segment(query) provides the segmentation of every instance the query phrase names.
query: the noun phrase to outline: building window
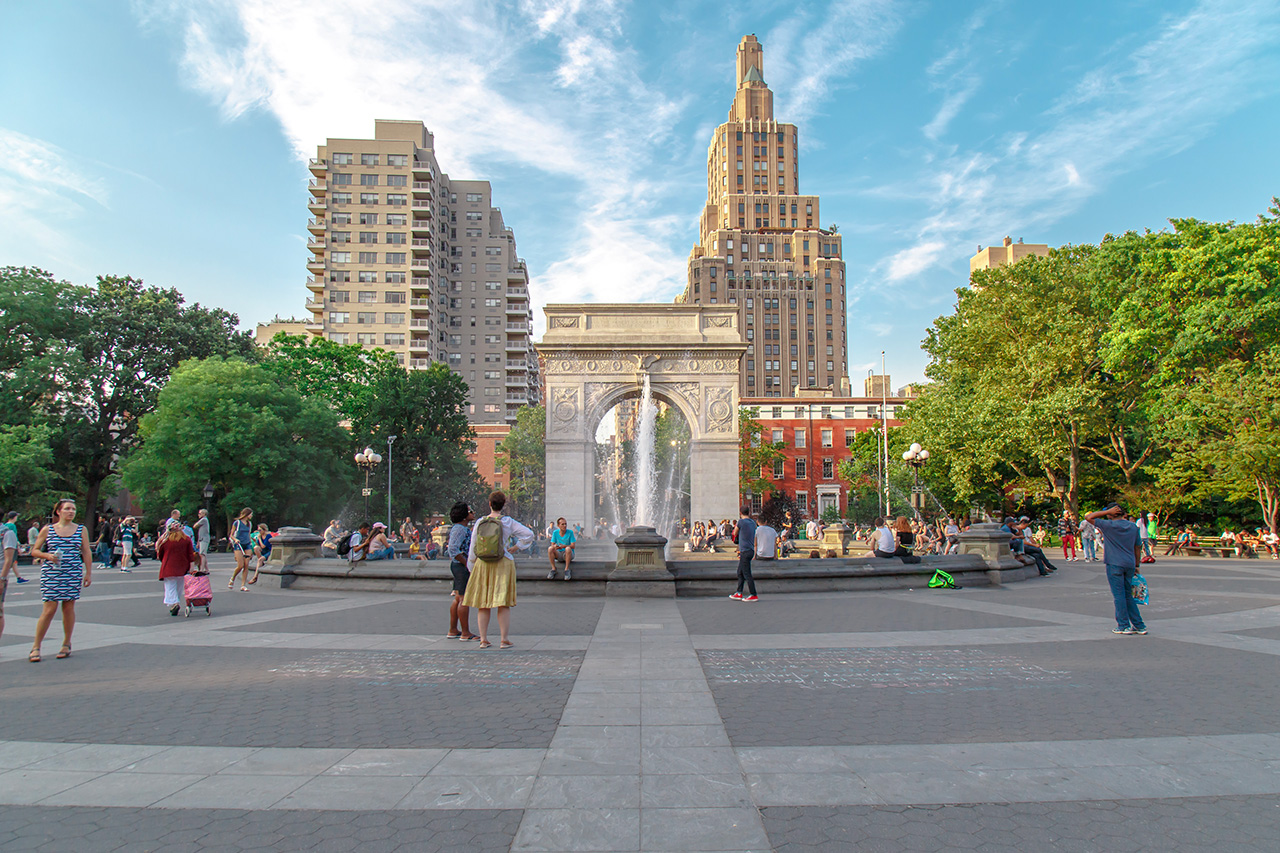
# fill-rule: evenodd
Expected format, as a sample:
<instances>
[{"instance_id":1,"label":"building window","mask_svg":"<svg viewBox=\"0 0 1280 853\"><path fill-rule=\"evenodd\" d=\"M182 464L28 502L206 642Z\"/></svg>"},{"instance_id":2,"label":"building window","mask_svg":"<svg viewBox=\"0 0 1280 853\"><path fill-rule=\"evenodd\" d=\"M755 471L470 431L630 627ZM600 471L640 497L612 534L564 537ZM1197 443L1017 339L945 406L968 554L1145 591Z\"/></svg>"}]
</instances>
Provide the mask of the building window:
<instances>
[{"instance_id":1,"label":"building window","mask_svg":"<svg viewBox=\"0 0 1280 853\"><path fill-rule=\"evenodd\" d=\"M349 291L338 291L337 290L329 292L329 301L332 303L346 303L350 301L349 295Z\"/></svg>"},{"instance_id":2,"label":"building window","mask_svg":"<svg viewBox=\"0 0 1280 853\"><path fill-rule=\"evenodd\" d=\"M358 252L358 262L361 264L377 264L377 252Z\"/></svg>"},{"instance_id":3,"label":"building window","mask_svg":"<svg viewBox=\"0 0 1280 853\"><path fill-rule=\"evenodd\" d=\"M405 337L404 333L384 333L384 345L389 346L402 346L405 341Z\"/></svg>"},{"instance_id":4,"label":"building window","mask_svg":"<svg viewBox=\"0 0 1280 853\"><path fill-rule=\"evenodd\" d=\"M376 333L357 333L356 338L356 344L367 346L372 346L376 345Z\"/></svg>"},{"instance_id":5,"label":"building window","mask_svg":"<svg viewBox=\"0 0 1280 853\"><path fill-rule=\"evenodd\" d=\"M330 255L330 263L350 263L351 259L351 252L345 251L341 252L332 252Z\"/></svg>"},{"instance_id":6,"label":"building window","mask_svg":"<svg viewBox=\"0 0 1280 853\"><path fill-rule=\"evenodd\" d=\"M784 442L784 430L780 429L773 429L771 433L771 440L774 445ZM778 415L775 415L776 418Z\"/></svg>"},{"instance_id":7,"label":"building window","mask_svg":"<svg viewBox=\"0 0 1280 853\"><path fill-rule=\"evenodd\" d=\"M349 322L349 312L331 312L329 314L329 322L335 324L345 324Z\"/></svg>"},{"instance_id":8,"label":"building window","mask_svg":"<svg viewBox=\"0 0 1280 853\"><path fill-rule=\"evenodd\" d=\"M407 203L407 195L399 193L389 193L387 196L387 204L393 206L405 206Z\"/></svg>"},{"instance_id":9,"label":"building window","mask_svg":"<svg viewBox=\"0 0 1280 853\"><path fill-rule=\"evenodd\" d=\"M385 281L388 283L404 283L406 279L404 271L388 271L385 275Z\"/></svg>"},{"instance_id":10,"label":"building window","mask_svg":"<svg viewBox=\"0 0 1280 853\"><path fill-rule=\"evenodd\" d=\"M794 445L797 448L806 448L806 430L802 429L795 429L794 434L795 438Z\"/></svg>"},{"instance_id":11,"label":"building window","mask_svg":"<svg viewBox=\"0 0 1280 853\"><path fill-rule=\"evenodd\" d=\"M833 447L833 430L825 428L821 430L821 437L822 447Z\"/></svg>"},{"instance_id":12,"label":"building window","mask_svg":"<svg viewBox=\"0 0 1280 853\"><path fill-rule=\"evenodd\" d=\"M352 194L348 192L335 192L331 194L331 199L334 204L350 204L352 200Z\"/></svg>"},{"instance_id":13,"label":"building window","mask_svg":"<svg viewBox=\"0 0 1280 853\"><path fill-rule=\"evenodd\" d=\"M845 448L852 447L856 438L856 429L845 429L844 434Z\"/></svg>"},{"instance_id":14,"label":"building window","mask_svg":"<svg viewBox=\"0 0 1280 853\"><path fill-rule=\"evenodd\" d=\"M483 195L480 193L468 193L464 196L467 202L479 202L483 200Z\"/></svg>"},{"instance_id":15,"label":"building window","mask_svg":"<svg viewBox=\"0 0 1280 853\"><path fill-rule=\"evenodd\" d=\"M360 204L365 205L377 205L379 202L377 193L361 193L359 196Z\"/></svg>"},{"instance_id":16,"label":"building window","mask_svg":"<svg viewBox=\"0 0 1280 853\"><path fill-rule=\"evenodd\" d=\"M772 473L775 480L779 480L783 479L785 475L784 470L784 460L775 460L773 464L773 469Z\"/></svg>"},{"instance_id":17,"label":"building window","mask_svg":"<svg viewBox=\"0 0 1280 853\"><path fill-rule=\"evenodd\" d=\"M358 302L363 303L371 303L376 302L376 291L358 291Z\"/></svg>"},{"instance_id":18,"label":"building window","mask_svg":"<svg viewBox=\"0 0 1280 853\"><path fill-rule=\"evenodd\" d=\"M387 325L403 325L405 321L405 314L401 312L389 312L384 314L384 323Z\"/></svg>"},{"instance_id":19,"label":"building window","mask_svg":"<svg viewBox=\"0 0 1280 853\"><path fill-rule=\"evenodd\" d=\"M388 252L385 256L385 262L388 264L404 264L406 259L406 253L402 252Z\"/></svg>"},{"instance_id":20,"label":"building window","mask_svg":"<svg viewBox=\"0 0 1280 853\"><path fill-rule=\"evenodd\" d=\"M376 313L372 312L357 312L357 323L362 324L371 325L376 324Z\"/></svg>"},{"instance_id":21,"label":"building window","mask_svg":"<svg viewBox=\"0 0 1280 853\"><path fill-rule=\"evenodd\" d=\"M360 154L360 163L364 166L377 166L379 162L379 154Z\"/></svg>"},{"instance_id":22,"label":"building window","mask_svg":"<svg viewBox=\"0 0 1280 853\"><path fill-rule=\"evenodd\" d=\"M408 159L407 155L395 154L388 154L386 157L387 166L392 166L403 167L408 165Z\"/></svg>"},{"instance_id":23,"label":"building window","mask_svg":"<svg viewBox=\"0 0 1280 853\"><path fill-rule=\"evenodd\" d=\"M373 283L377 281L377 275L376 271L359 271L357 275L357 281L364 283Z\"/></svg>"},{"instance_id":24,"label":"building window","mask_svg":"<svg viewBox=\"0 0 1280 853\"><path fill-rule=\"evenodd\" d=\"M406 244L406 235L401 232L390 232L385 235L385 242L389 244L403 245Z\"/></svg>"},{"instance_id":25,"label":"building window","mask_svg":"<svg viewBox=\"0 0 1280 853\"><path fill-rule=\"evenodd\" d=\"M822 463L822 475L823 479L829 480L833 478L833 460L829 459L824 459Z\"/></svg>"},{"instance_id":26,"label":"building window","mask_svg":"<svg viewBox=\"0 0 1280 853\"><path fill-rule=\"evenodd\" d=\"M393 186L402 187L407 186L407 176L403 175L388 175L386 179L386 186Z\"/></svg>"},{"instance_id":27,"label":"building window","mask_svg":"<svg viewBox=\"0 0 1280 853\"><path fill-rule=\"evenodd\" d=\"M807 515L808 511L808 494L805 492L798 492L795 496L795 500L798 511L803 515Z\"/></svg>"},{"instance_id":28,"label":"building window","mask_svg":"<svg viewBox=\"0 0 1280 853\"><path fill-rule=\"evenodd\" d=\"M363 186L378 186L379 182L379 176L376 174L362 174L360 184Z\"/></svg>"},{"instance_id":29,"label":"building window","mask_svg":"<svg viewBox=\"0 0 1280 853\"><path fill-rule=\"evenodd\" d=\"M349 333L343 333L331 332L329 335L329 340L338 344L345 345L349 343Z\"/></svg>"},{"instance_id":30,"label":"building window","mask_svg":"<svg viewBox=\"0 0 1280 853\"><path fill-rule=\"evenodd\" d=\"M807 464L805 459L795 459L795 475L796 479L807 479Z\"/></svg>"},{"instance_id":31,"label":"building window","mask_svg":"<svg viewBox=\"0 0 1280 853\"><path fill-rule=\"evenodd\" d=\"M335 153L331 155L331 162L335 165L350 165L353 161L353 155L350 153Z\"/></svg>"},{"instance_id":32,"label":"building window","mask_svg":"<svg viewBox=\"0 0 1280 853\"><path fill-rule=\"evenodd\" d=\"M384 293L384 301L389 304L397 304L405 302L405 296L404 292L388 291Z\"/></svg>"}]
</instances>

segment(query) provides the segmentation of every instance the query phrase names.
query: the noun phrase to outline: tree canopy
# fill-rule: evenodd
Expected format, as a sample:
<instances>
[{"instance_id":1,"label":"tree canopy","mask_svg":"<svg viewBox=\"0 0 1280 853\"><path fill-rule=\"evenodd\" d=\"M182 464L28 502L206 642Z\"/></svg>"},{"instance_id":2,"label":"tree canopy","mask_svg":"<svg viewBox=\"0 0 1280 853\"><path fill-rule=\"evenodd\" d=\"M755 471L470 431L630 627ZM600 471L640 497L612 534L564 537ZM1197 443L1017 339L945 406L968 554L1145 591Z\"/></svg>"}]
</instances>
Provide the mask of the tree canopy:
<instances>
[{"instance_id":1,"label":"tree canopy","mask_svg":"<svg viewBox=\"0 0 1280 853\"><path fill-rule=\"evenodd\" d=\"M177 507L187 516L203 505L202 489L207 481L215 487L215 506L227 520L244 507L253 508L258 519L274 525L323 524L353 493L355 468L349 461L350 436L339 426L337 414L323 401L303 396L296 388L265 368L242 359L214 357L183 362L160 394L157 409L140 420L140 445L124 463L124 482L146 506Z\"/></svg>"}]
</instances>

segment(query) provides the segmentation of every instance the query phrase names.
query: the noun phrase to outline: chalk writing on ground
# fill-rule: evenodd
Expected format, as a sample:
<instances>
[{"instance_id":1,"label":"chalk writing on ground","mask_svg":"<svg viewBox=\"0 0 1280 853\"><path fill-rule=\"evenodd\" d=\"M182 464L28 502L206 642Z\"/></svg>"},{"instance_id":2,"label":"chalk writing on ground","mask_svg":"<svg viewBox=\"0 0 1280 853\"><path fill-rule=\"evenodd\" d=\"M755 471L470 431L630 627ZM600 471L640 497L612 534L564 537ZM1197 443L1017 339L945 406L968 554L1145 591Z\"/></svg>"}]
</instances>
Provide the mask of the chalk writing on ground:
<instances>
[{"instance_id":1,"label":"chalk writing on ground","mask_svg":"<svg viewBox=\"0 0 1280 853\"><path fill-rule=\"evenodd\" d=\"M710 685L787 685L806 689L895 688L918 692L985 689L1060 684L1069 681L1070 672L1050 670L1028 663L1015 655L972 649L885 650L879 649L795 649L745 652L716 650L700 651L699 656Z\"/></svg>"},{"instance_id":2,"label":"chalk writing on ground","mask_svg":"<svg viewBox=\"0 0 1280 853\"><path fill-rule=\"evenodd\" d=\"M528 653L484 657L451 653L392 653L352 651L326 653L268 670L278 676L335 679L356 679L369 686L416 686L434 684L477 686L522 687L556 680L574 680L581 661L581 655Z\"/></svg>"}]
</instances>

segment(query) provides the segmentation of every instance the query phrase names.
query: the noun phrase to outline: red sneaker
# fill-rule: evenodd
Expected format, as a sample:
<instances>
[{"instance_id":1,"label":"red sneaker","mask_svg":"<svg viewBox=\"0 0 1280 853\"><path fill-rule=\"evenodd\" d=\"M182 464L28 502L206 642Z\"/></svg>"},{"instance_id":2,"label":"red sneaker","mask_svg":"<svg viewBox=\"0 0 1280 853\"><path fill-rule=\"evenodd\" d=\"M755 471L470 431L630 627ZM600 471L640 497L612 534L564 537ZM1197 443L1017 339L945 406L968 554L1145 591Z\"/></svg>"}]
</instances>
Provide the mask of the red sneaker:
<instances>
[{"instance_id":1,"label":"red sneaker","mask_svg":"<svg viewBox=\"0 0 1280 853\"><path fill-rule=\"evenodd\" d=\"M739 592L735 592L729 596L729 599L734 600L739 600L737 601L743 600L743 596Z\"/></svg>"},{"instance_id":2,"label":"red sneaker","mask_svg":"<svg viewBox=\"0 0 1280 853\"><path fill-rule=\"evenodd\" d=\"M755 602L759 600L757 595L751 595L741 600L748 602Z\"/></svg>"}]
</instances>

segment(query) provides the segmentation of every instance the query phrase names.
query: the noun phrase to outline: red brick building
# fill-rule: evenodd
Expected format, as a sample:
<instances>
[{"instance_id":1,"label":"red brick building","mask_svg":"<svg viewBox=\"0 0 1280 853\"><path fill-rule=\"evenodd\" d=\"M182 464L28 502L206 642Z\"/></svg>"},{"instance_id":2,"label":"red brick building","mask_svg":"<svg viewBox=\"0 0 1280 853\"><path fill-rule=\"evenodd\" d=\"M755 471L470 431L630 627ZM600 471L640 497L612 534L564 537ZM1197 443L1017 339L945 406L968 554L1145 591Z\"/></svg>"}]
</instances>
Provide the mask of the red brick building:
<instances>
[{"instance_id":1,"label":"red brick building","mask_svg":"<svg viewBox=\"0 0 1280 853\"><path fill-rule=\"evenodd\" d=\"M471 426L475 433L476 450L467 456L475 464L480 477L494 489L505 490L509 482L509 472L506 467L506 454L499 451L497 446L505 439L511 428L507 423L472 423Z\"/></svg>"},{"instance_id":2,"label":"red brick building","mask_svg":"<svg viewBox=\"0 0 1280 853\"><path fill-rule=\"evenodd\" d=\"M899 410L908 400L903 397L835 397L825 390L807 392L801 389L797 398L782 400L775 398L741 398L742 411L758 409L757 419L764 431L762 437L765 441L785 443L784 459L775 464L774 470L762 472L765 478L774 480L782 490L793 496L805 516L819 517L828 506L836 506L842 517L847 514L847 485L838 478L838 464L850 456L848 448L858 433L881 429L884 404L890 428L900 425ZM743 501L750 499L754 510L759 510L762 499L759 495L743 495Z\"/></svg>"}]
</instances>

